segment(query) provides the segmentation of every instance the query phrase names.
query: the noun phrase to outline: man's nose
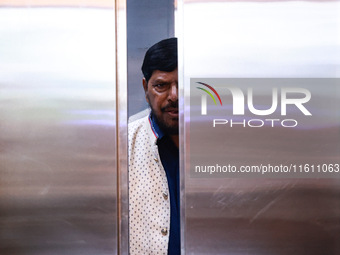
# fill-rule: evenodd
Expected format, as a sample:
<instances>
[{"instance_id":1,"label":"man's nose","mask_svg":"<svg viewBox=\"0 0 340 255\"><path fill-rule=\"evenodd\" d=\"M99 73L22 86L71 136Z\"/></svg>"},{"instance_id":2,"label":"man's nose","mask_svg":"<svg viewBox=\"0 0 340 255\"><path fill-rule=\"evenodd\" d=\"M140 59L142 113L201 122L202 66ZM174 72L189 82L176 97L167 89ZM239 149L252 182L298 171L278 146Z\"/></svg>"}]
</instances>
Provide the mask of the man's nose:
<instances>
[{"instance_id":1,"label":"man's nose","mask_svg":"<svg viewBox=\"0 0 340 255\"><path fill-rule=\"evenodd\" d=\"M172 84L170 87L168 94L168 99L171 101L176 102L178 99L178 85L176 84Z\"/></svg>"}]
</instances>

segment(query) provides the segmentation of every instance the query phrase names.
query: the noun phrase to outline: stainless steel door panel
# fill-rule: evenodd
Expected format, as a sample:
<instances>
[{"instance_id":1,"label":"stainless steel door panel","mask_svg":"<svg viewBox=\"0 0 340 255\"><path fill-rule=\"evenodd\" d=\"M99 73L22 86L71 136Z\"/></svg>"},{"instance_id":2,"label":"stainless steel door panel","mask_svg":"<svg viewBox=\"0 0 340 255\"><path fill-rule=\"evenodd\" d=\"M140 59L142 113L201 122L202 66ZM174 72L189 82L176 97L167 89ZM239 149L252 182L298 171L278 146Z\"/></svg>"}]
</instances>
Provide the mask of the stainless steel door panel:
<instances>
[{"instance_id":1,"label":"stainless steel door panel","mask_svg":"<svg viewBox=\"0 0 340 255\"><path fill-rule=\"evenodd\" d=\"M182 205L183 253L188 254L307 254L339 254L340 224L340 179L274 179L193 177L190 172L191 158L196 157L197 162L202 165L216 161L215 148L211 147L211 141L225 142L225 149L249 164L274 157L280 160L280 150L274 150L267 155L262 145L272 141L265 141L257 146L249 147L256 144L260 137L253 135L248 128L235 133L230 131L228 136L222 136L203 128L204 119L190 119L190 87L190 78L311 78L316 77L339 78L340 63L339 24L339 1L198 1L185 0L177 2L179 10L176 28L180 41L180 58L179 71L184 114L181 129L184 133L181 154L183 170L182 175ZM291 148L292 158L299 157L307 162L332 158L339 161L339 119L335 119L331 133L326 125L313 126L313 130L306 130L312 137L311 141L319 140L321 146L317 148L306 140L295 148ZM204 157L193 153L197 148L190 148L190 139L199 137L206 154ZM276 137L278 145L288 143L283 132ZM299 148L310 149L314 156L307 152L302 152ZM338 87L334 92L334 98L339 96ZM291 158L281 157L283 163ZM231 158L230 154L226 153L225 158ZM264 159L255 155L265 155ZM284 152L289 151L289 144ZM261 137L266 137L265 131Z\"/></svg>"},{"instance_id":2,"label":"stainless steel door panel","mask_svg":"<svg viewBox=\"0 0 340 255\"><path fill-rule=\"evenodd\" d=\"M107 9L57 8L0 8L0 15L0 156L0 254L59 254L115 254L117 249L116 170L115 43L115 18L114 5Z\"/></svg>"}]
</instances>

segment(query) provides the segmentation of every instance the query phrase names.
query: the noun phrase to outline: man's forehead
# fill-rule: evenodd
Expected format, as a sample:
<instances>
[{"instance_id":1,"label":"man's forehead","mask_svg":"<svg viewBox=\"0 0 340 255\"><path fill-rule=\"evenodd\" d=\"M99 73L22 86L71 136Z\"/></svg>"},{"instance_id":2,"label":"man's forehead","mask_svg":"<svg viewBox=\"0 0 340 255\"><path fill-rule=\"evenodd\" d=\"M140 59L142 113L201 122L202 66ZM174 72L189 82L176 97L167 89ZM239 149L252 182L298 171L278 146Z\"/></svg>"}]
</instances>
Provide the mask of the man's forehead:
<instances>
[{"instance_id":1,"label":"man's forehead","mask_svg":"<svg viewBox=\"0 0 340 255\"><path fill-rule=\"evenodd\" d=\"M165 71L157 70L153 71L152 75L151 75L150 79L155 80L162 79L160 80L166 79L173 75L177 70L177 67L175 70L171 71Z\"/></svg>"}]
</instances>

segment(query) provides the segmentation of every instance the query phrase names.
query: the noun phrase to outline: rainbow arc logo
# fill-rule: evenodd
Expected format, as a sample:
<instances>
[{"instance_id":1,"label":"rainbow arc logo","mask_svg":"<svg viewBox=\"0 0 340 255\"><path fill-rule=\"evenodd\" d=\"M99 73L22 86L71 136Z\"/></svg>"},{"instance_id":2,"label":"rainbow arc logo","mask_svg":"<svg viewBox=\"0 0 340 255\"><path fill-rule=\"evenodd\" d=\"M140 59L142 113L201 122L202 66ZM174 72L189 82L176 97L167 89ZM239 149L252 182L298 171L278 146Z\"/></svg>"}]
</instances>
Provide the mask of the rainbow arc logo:
<instances>
[{"instance_id":1,"label":"rainbow arc logo","mask_svg":"<svg viewBox=\"0 0 340 255\"><path fill-rule=\"evenodd\" d=\"M202 95L201 100L202 100L202 104L201 113L202 115L206 115L207 113L207 99L206 95ZM217 97L219 101L221 106L222 106L222 102L220 97L216 90L210 85L207 84L202 82L197 82L197 83L202 85L210 89ZM210 91L204 88L199 87L195 87L207 93L213 100L215 104L216 106L217 104L217 103L214 96L213 95Z\"/></svg>"}]
</instances>

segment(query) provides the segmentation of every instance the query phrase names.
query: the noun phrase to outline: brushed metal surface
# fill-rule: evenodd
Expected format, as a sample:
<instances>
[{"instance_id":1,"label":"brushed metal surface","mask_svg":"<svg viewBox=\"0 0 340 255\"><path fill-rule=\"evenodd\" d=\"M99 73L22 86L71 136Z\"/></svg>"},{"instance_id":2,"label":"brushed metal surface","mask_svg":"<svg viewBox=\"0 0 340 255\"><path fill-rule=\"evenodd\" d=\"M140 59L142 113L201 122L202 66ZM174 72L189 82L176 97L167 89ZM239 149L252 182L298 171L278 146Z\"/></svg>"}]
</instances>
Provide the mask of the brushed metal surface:
<instances>
[{"instance_id":1,"label":"brushed metal surface","mask_svg":"<svg viewBox=\"0 0 340 255\"><path fill-rule=\"evenodd\" d=\"M116 254L117 250L116 166L115 47L115 12L113 7L106 9L60 8L0 8L0 191L0 255L92 254Z\"/></svg>"},{"instance_id":2,"label":"brushed metal surface","mask_svg":"<svg viewBox=\"0 0 340 255\"><path fill-rule=\"evenodd\" d=\"M190 119L190 78L307 78L318 77L339 78L340 60L339 29L339 1L203 1L179 0L176 30L180 39L179 75L181 96L184 100L181 130L185 133L181 144L182 174L181 186L182 196L182 246L182 254L230 254L234 255L261 254L335 255L340 253L340 179L274 179L214 178L192 178L190 174L190 158L195 156L190 148L190 126L195 125L202 139L202 147L205 140L226 141L226 148L239 156L243 155L245 162L261 161L258 155L265 155L270 158L260 144L252 154L247 146L260 138L251 134L248 129L222 137L203 129L201 121ZM310 142L317 140L325 147L318 148L324 157L326 151L332 148L332 156L339 160L339 124L330 131L326 127L318 126L309 131L313 138ZM300 152L299 148L308 148L308 143L292 148L292 153L310 162L311 156ZM213 150L207 145L206 156L200 161L203 166L207 160L214 161ZM285 144L285 135L277 136L277 144ZM317 152L314 144L310 144L314 157ZM280 159L280 151L273 151L274 156ZM264 131L261 137L267 137ZM284 162L290 159L282 158Z\"/></svg>"},{"instance_id":3,"label":"brushed metal surface","mask_svg":"<svg viewBox=\"0 0 340 255\"><path fill-rule=\"evenodd\" d=\"M118 203L117 202L118 209L118 234L117 238L118 246L118 254L123 255L127 255L129 252L129 234L128 217L129 213L128 182L127 140L127 121L128 117L127 102L128 95L127 90L127 37L126 14L127 9L125 0L116 0L116 32L117 44L116 80L117 94L116 92L117 97L116 101L117 109L116 113L117 115L117 155L118 162L117 166L118 172L117 171L118 185L117 189Z\"/></svg>"}]
</instances>

